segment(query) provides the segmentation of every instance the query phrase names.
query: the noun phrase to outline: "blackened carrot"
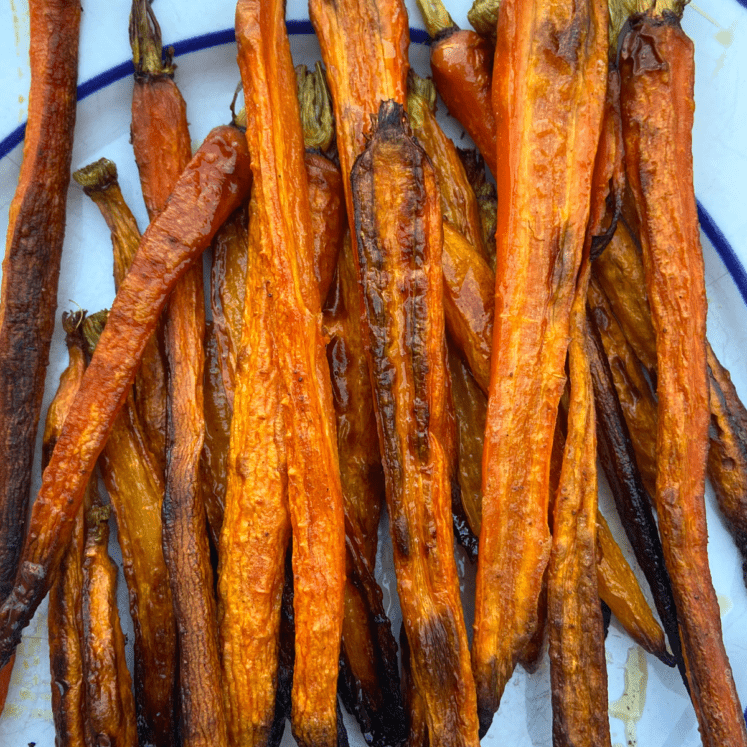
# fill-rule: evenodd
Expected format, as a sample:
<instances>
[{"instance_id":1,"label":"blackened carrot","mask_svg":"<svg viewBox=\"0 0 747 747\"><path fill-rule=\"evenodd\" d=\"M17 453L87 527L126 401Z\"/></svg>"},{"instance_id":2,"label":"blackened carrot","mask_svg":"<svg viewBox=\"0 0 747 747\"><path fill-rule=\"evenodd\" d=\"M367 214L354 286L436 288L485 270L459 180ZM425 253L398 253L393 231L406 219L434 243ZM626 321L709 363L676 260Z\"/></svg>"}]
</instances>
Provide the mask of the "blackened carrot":
<instances>
[{"instance_id":1,"label":"blackened carrot","mask_svg":"<svg viewBox=\"0 0 747 747\"><path fill-rule=\"evenodd\" d=\"M75 118L79 28L81 11L79 0L33 0L29 3L31 82L23 161L18 185L11 206L3 266L0 311L0 603L4 602L12 588L25 533L28 511L32 464L57 300L57 288L65 226L65 207L69 181Z\"/></svg>"}]
</instances>

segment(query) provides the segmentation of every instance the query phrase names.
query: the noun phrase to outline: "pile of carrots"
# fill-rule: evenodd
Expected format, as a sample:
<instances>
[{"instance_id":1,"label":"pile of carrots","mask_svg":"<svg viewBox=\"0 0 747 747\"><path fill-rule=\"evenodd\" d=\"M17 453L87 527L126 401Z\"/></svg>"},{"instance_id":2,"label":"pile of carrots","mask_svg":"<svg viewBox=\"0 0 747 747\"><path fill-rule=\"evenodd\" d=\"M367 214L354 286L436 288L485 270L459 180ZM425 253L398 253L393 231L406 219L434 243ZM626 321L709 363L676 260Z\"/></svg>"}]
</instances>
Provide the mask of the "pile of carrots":
<instances>
[{"instance_id":1,"label":"pile of carrots","mask_svg":"<svg viewBox=\"0 0 747 747\"><path fill-rule=\"evenodd\" d=\"M309 12L323 55L314 70L293 67L281 0L238 0L235 28L245 107L192 153L186 109L149 0L133 0L129 32L133 53L132 143L150 223L142 235L119 189L115 164L103 159L72 175L99 208L111 231L117 295L109 311L63 315L70 361L45 420L43 482L26 523L31 462L55 303L74 122L79 6L66 0L31 0L32 87L21 180L11 210L0 311L0 667L7 678L22 631L48 592L53 711L59 745L279 745L287 718L301 747L347 745L338 696L373 747L476 747L487 731L517 663L532 669L548 646L551 666L554 745L610 747L604 637L611 613L644 649L681 671L706 747L747 747L747 733L722 640L719 610L708 567L703 485L708 474L740 550L747 558L747 412L705 337L706 300L692 175L693 53L674 0L625 8L599 0L477 0L469 19L482 34L457 28L440 0L419 0L431 44L432 81L408 68L409 22L401 0L310 0ZM658 611L660 626L597 506L598 458ZM396 640L374 572L385 500L404 625ZM116 523L134 630L135 668L128 672L116 600L116 568L108 553L110 511ZM468 636L459 588L455 539L477 565L474 631ZM443 133L435 116L436 91L479 149L461 152ZM201 254L211 246L210 287L204 285ZM109 500L96 490L101 475Z\"/></svg>"}]
</instances>

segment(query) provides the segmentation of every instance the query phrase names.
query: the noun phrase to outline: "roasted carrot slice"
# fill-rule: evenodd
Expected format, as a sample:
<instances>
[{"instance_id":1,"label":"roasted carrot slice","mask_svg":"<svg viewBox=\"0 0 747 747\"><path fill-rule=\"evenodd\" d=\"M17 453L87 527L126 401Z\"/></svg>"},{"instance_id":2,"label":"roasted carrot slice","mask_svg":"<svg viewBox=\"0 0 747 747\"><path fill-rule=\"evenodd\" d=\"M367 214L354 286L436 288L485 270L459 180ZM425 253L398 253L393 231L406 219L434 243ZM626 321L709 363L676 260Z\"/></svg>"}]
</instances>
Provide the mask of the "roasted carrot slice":
<instances>
[{"instance_id":1,"label":"roasted carrot slice","mask_svg":"<svg viewBox=\"0 0 747 747\"><path fill-rule=\"evenodd\" d=\"M446 437L446 354L443 332L442 281L440 264L441 216L435 173L426 155L411 136L401 104L382 102L376 130L363 154L357 159L352 174L359 261L367 321L378 428L382 451L399 594L410 651L413 679L425 706L430 744L477 745L477 725L474 691L454 557L451 523L449 469L444 444ZM435 656L441 664L436 670L432 665Z\"/></svg>"},{"instance_id":2,"label":"roasted carrot slice","mask_svg":"<svg viewBox=\"0 0 747 747\"><path fill-rule=\"evenodd\" d=\"M365 355L359 308L356 275L351 242L348 234L338 260L337 273L325 307L325 329L330 338L327 348L337 426L337 440L346 519L348 580L345 589L345 611L342 634L341 666L339 686L345 707L355 715L367 740L374 745L397 745L404 739L405 719L400 692L395 640L392 635L390 623L381 603L381 592L373 577L378 541L378 528L385 495L383 474L368 366Z\"/></svg>"},{"instance_id":3,"label":"roasted carrot slice","mask_svg":"<svg viewBox=\"0 0 747 747\"><path fill-rule=\"evenodd\" d=\"M597 578L600 598L608 605L616 618L637 644L669 666L673 666L674 662L666 647L664 632L655 619L635 576L614 538L604 517L598 512L597 517L597 542L596 546Z\"/></svg>"},{"instance_id":4,"label":"roasted carrot slice","mask_svg":"<svg viewBox=\"0 0 747 747\"><path fill-rule=\"evenodd\" d=\"M112 428L99 460L100 468L115 514L135 636L134 644L135 656L134 679L138 728L141 741L168 744L175 739L176 725L174 718L177 669L177 649L176 626L168 575L162 547L161 509L164 492L163 477L146 444L146 439L130 394ZM88 317L83 324L88 347L91 353L96 349L106 320L106 312L99 312Z\"/></svg>"},{"instance_id":5,"label":"roasted carrot slice","mask_svg":"<svg viewBox=\"0 0 747 747\"><path fill-rule=\"evenodd\" d=\"M31 81L23 160L18 186L11 204L0 294L0 512L0 604L10 595L17 570L27 523L32 464L57 303L57 288L65 226L65 207L69 181L75 118L79 28L81 8L78 0L33 0L29 3Z\"/></svg>"},{"instance_id":6,"label":"roasted carrot slice","mask_svg":"<svg viewBox=\"0 0 747 747\"><path fill-rule=\"evenodd\" d=\"M33 612L43 598L70 539L73 521L81 502L85 485L132 383L144 349L173 286L189 265L207 246L218 227L243 199L249 187L249 158L244 137L233 127L219 127L212 131L182 175L164 211L145 232L137 256L114 301L107 324L44 476L31 516L30 529L12 594L0 608L0 668L7 662Z\"/></svg>"},{"instance_id":7,"label":"roasted carrot slice","mask_svg":"<svg viewBox=\"0 0 747 747\"><path fill-rule=\"evenodd\" d=\"M52 704L57 746L62 747L84 747L86 723L85 687L83 669L81 598L83 579L82 571L85 531L83 510L76 517L72 542L62 561L57 577L50 590L48 620ZM63 315L63 327L66 333L69 362L61 377L57 392L47 412L43 441L43 462L48 461L62 427L68 410L78 390L85 368L84 346L80 326L84 316L83 311Z\"/></svg>"},{"instance_id":8,"label":"roasted carrot slice","mask_svg":"<svg viewBox=\"0 0 747 747\"><path fill-rule=\"evenodd\" d=\"M88 737L91 744L130 747L138 745L135 708L131 679L126 662L123 635L119 618L116 593L118 568L108 554L109 529L108 525L109 507L103 504L95 486L95 480L91 480L86 488L85 509L86 533L82 577L83 666L86 691L87 725Z\"/></svg>"},{"instance_id":9,"label":"roasted carrot slice","mask_svg":"<svg viewBox=\"0 0 747 747\"><path fill-rule=\"evenodd\" d=\"M281 384L279 366L271 336L270 297L267 285L269 257L261 251L256 188L249 205L249 231L243 331L238 349L231 429L225 509L219 547L219 611L226 712L231 743L265 746L270 738L275 712L281 603L284 583L284 564L290 529L287 500L286 458L281 417Z\"/></svg>"},{"instance_id":10,"label":"roasted carrot slice","mask_svg":"<svg viewBox=\"0 0 747 747\"><path fill-rule=\"evenodd\" d=\"M272 293L270 304L273 342L281 378L281 414L287 458L288 504L293 536L295 655L292 700L292 721L294 736L303 746L332 745L337 741L336 685L343 612L344 562L344 520L329 372L321 330L320 301L313 274L313 239L308 194L304 171L304 148L293 69L284 16L284 3L277 1L239 0L236 13L237 39L247 115L247 138L252 159L256 211L249 218L256 222L259 247L267 261L266 293ZM325 609L320 610L317 599L325 599ZM225 595L223 605L232 603Z\"/></svg>"},{"instance_id":11,"label":"roasted carrot slice","mask_svg":"<svg viewBox=\"0 0 747 747\"><path fill-rule=\"evenodd\" d=\"M417 0L428 32L433 40L431 47L431 70L436 87L451 114L463 125L485 159L491 171L495 176L497 167L496 158L497 147L495 118L491 102L491 80L494 61L494 51L492 43L473 31L460 29L451 18L441 0Z\"/></svg>"},{"instance_id":12,"label":"roasted carrot slice","mask_svg":"<svg viewBox=\"0 0 747 747\"><path fill-rule=\"evenodd\" d=\"M73 177L96 204L110 229L114 254L114 273L115 289L119 288L135 256L141 237L135 218L125 201L118 183L116 165L107 159L100 160L74 172ZM164 427L166 384L164 360L155 335L149 339L143 354L143 361L137 373L133 387L135 406L141 421L146 425L146 435L160 432ZM150 438L148 444L150 452L157 458L159 445Z\"/></svg>"},{"instance_id":13,"label":"roasted carrot slice","mask_svg":"<svg viewBox=\"0 0 747 747\"><path fill-rule=\"evenodd\" d=\"M571 308L588 216L592 169L600 134L606 86L606 5L587 3L571 7L554 2L514 3L508 0L501 7L493 81L493 97L499 142L497 184L499 196L496 267L496 293L488 415L483 462L483 516L477 576L473 659L482 731L487 729L520 654L536 628L537 602L551 545L548 526L549 462L557 408L563 388ZM550 119L558 125L548 129L531 124ZM558 168L547 169L549 153Z\"/></svg>"},{"instance_id":14,"label":"roasted carrot slice","mask_svg":"<svg viewBox=\"0 0 747 747\"><path fill-rule=\"evenodd\" d=\"M708 566L704 490L709 424L705 329L706 302L692 170L693 46L680 27L677 13L658 8L634 17L621 49L622 112L628 177L639 216L646 282L656 336L659 413L657 459L656 505L663 547L677 607L690 688L705 745L747 745L747 733L722 640L719 609Z\"/></svg>"}]
</instances>

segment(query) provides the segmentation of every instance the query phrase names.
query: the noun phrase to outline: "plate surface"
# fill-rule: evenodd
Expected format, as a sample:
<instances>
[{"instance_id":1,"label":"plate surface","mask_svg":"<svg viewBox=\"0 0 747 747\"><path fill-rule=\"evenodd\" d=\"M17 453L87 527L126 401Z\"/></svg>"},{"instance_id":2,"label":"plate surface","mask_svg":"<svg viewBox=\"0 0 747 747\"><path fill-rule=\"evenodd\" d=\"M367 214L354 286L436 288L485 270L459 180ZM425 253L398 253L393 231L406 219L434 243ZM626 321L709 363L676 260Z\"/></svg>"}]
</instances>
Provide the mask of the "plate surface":
<instances>
[{"instance_id":1,"label":"plate surface","mask_svg":"<svg viewBox=\"0 0 747 747\"><path fill-rule=\"evenodd\" d=\"M747 400L747 245L743 237L747 234L747 97L743 92L747 58L747 11L734 0L700 0L686 9L682 26L695 41L697 102L694 136L695 184L700 206L709 308L709 340L731 375L743 399ZM129 1L110 0L106 3L84 3L81 37L79 80L82 94L77 116L73 169L105 156L117 162L122 190L143 229L147 223L129 138L131 84L126 63L130 56L127 34ZM164 41L177 47L177 81L187 102L193 140L196 146L213 126L229 120L228 106L239 77L229 30L233 24L234 0L212 0L208 5L190 0L156 0L154 7L162 28ZM640 713L640 717L623 721L611 714L612 744L654 747L690 747L700 744L695 716L676 671L668 669L634 645L613 620L607 643L610 700L614 713ZM74 183L68 196L68 219L58 298L58 327L53 343L43 410L44 414L67 361L59 320L62 311L77 305L92 312L109 305L114 295L109 234L95 206ZM25 122L28 90L28 12L25 0L0 0L0 91L4 92L0 112L0 229L4 237L22 155L20 126ZM19 650L5 712L0 720L0 744L53 746L45 604L30 625ZM710 486L707 495L712 575L722 608L724 635L743 707L747 702L747 601L738 554L717 510ZM509 684L485 744L541 747L552 744L548 657L531 676L519 669ZM383 531L378 571L396 632L401 624L387 531ZM295 62L313 63L320 56L314 37L293 35L292 48ZM421 75L428 72L428 48L418 43L411 48L411 63ZM469 141L441 105L439 115L450 133L462 146ZM619 538L621 530L605 486L599 500ZM466 29L468 2L446 2L455 20ZM119 598L124 628L131 632L124 581L120 574ZM309 17L304 3L288 2L287 18L302 21ZM352 746L363 747L364 742L354 721L345 715ZM460 555L465 581L465 599L473 589L473 571ZM415 3L408 1L411 28L423 28ZM37 455L34 491L41 482ZM622 702L627 666L628 698ZM633 556L626 541L621 543L630 560Z\"/></svg>"}]
</instances>

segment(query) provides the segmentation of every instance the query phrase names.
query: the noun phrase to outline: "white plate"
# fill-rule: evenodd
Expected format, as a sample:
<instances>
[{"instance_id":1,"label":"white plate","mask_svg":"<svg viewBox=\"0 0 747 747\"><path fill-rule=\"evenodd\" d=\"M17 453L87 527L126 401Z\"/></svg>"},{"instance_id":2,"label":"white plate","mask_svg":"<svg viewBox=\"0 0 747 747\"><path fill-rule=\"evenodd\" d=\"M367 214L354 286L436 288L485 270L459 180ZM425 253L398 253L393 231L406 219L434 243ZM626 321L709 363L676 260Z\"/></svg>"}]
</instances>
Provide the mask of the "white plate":
<instances>
[{"instance_id":1,"label":"white plate","mask_svg":"<svg viewBox=\"0 0 747 747\"><path fill-rule=\"evenodd\" d=\"M696 192L701 206L709 308L709 337L720 359L728 367L743 399L747 399L747 308L746 246L743 238L747 233L747 97L742 92L747 61L747 12L734 0L700 0L686 8L683 25L696 44L696 113L694 143ZM81 36L79 82L87 96L79 103L73 157L73 169L105 156L117 162L122 189L142 228L147 224L129 139L131 82L126 73L130 52L127 36L129 0L84 5ZM154 8L162 28L165 43L177 46L177 81L187 102L193 140L198 144L212 127L229 119L228 105L239 77L230 35L234 13L234 0L213 0L209 3L157 0ZM59 290L58 326L52 347L43 415L67 361L59 321L60 312L76 305L91 311L110 305L113 295L109 233L92 202L73 184L69 191L67 227ZM28 10L24 0L1 0L0 9L0 228L5 235L9 203L15 189L22 153L18 128L25 122L28 90ZM50 695L45 605L38 611L20 646L5 711L0 721L0 745L54 745ZM688 747L700 744L695 717L677 672L645 655L646 681L643 714L629 734L620 720L611 717L612 744L654 747ZM711 568L721 603L725 639L742 703L747 704L747 596L742 581L740 560L708 489ZM519 669L508 686L486 744L539 747L551 744L549 664L546 660L531 677ZM641 653L613 621L607 643L610 703L623 696L625 662ZM385 543L380 567L396 633L400 620L391 565L391 548ZM313 63L320 56L314 38L294 35L292 45L295 62ZM413 44L410 60L421 75L428 72L428 48ZM451 0L449 10L460 25L466 29L468 2ZM608 495L604 491L600 501L619 538L622 534ZM292 0L288 4L288 19L307 19L305 4ZM120 603L125 628L131 630L124 583L120 573ZM353 720L346 716L352 746L365 746ZM409 0L411 27L423 27L417 10ZM463 130L443 115L457 139ZM40 483L37 457L34 491ZM621 542L631 560L632 554L625 540Z\"/></svg>"}]
</instances>

